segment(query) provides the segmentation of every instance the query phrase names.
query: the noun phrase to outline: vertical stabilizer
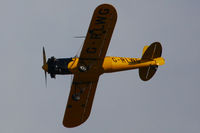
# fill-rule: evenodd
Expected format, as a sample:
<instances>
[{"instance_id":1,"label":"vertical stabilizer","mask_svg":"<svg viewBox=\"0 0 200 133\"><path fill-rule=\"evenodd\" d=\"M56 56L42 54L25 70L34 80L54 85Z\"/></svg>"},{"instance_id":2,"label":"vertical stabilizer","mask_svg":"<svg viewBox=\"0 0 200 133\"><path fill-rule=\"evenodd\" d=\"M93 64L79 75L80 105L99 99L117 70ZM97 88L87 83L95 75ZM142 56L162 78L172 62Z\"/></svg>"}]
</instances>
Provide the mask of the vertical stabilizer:
<instances>
[{"instance_id":1,"label":"vertical stabilizer","mask_svg":"<svg viewBox=\"0 0 200 133\"><path fill-rule=\"evenodd\" d=\"M142 55L144 55L145 52L149 46L147 45L145 46L144 46Z\"/></svg>"}]
</instances>

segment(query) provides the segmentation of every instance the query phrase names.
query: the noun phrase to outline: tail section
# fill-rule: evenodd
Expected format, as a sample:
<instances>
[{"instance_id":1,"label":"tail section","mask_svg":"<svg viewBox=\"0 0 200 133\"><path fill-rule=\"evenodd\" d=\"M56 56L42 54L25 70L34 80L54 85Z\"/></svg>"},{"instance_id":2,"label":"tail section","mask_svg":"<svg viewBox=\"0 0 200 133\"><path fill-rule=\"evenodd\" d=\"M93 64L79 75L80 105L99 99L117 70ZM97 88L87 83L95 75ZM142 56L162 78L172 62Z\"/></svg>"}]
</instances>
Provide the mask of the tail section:
<instances>
[{"instance_id":1,"label":"tail section","mask_svg":"<svg viewBox=\"0 0 200 133\"><path fill-rule=\"evenodd\" d=\"M147 45L145 46L144 46L142 55L144 55L145 52L149 46Z\"/></svg>"},{"instance_id":2,"label":"tail section","mask_svg":"<svg viewBox=\"0 0 200 133\"><path fill-rule=\"evenodd\" d=\"M153 61L157 62L155 64L157 65L151 65L147 67L143 67L139 68L139 75L141 79L141 80L146 81L152 78L153 76L156 72L159 65L163 65L165 62L163 58L161 57L162 51L162 47L160 43L159 42L156 42L152 43L149 47L147 46L144 47L143 52L142 58L141 60Z\"/></svg>"},{"instance_id":3,"label":"tail section","mask_svg":"<svg viewBox=\"0 0 200 133\"><path fill-rule=\"evenodd\" d=\"M156 58L161 57L162 51L162 47L160 43L159 42L155 42L153 43L147 48L146 49L144 53L143 54L142 59L152 59Z\"/></svg>"}]
</instances>

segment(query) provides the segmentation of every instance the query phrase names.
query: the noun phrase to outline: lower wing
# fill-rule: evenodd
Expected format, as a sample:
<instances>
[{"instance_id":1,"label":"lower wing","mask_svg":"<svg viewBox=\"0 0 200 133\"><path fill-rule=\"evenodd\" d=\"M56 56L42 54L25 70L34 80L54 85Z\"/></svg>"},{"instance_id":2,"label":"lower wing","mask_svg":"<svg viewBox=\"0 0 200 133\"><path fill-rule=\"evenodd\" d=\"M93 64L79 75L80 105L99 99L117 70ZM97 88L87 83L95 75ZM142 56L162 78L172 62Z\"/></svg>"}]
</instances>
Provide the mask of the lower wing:
<instances>
[{"instance_id":1,"label":"lower wing","mask_svg":"<svg viewBox=\"0 0 200 133\"><path fill-rule=\"evenodd\" d=\"M94 95L95 95L96 87L98 82L99 76L96 75L96 76L89 77L88 75L74 75L73 83L72 84L70 94L69 96L67 105L63 121L63 125L66 127L74 127L79 125L86 121L90 114L91 109L93 101Z\"/></svg>"}]
</instances>

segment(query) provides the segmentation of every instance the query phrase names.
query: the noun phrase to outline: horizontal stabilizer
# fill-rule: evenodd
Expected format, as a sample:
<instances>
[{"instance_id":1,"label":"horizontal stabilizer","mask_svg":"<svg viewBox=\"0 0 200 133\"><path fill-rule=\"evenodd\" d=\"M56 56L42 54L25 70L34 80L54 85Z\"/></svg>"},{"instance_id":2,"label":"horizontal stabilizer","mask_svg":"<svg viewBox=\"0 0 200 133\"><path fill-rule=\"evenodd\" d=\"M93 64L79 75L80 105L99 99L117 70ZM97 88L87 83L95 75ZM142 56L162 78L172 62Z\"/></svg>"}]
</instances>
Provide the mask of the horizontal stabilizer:
<instances>
[{"instance_id":1,"label":"horizontal stabilizer","mask_svg":"<svg viewBox=\"0 0 200 133\"><path fill-rule=\"evenodd\" d=\"M143 67L139 68L139 75L141 79L141 80L146 81L152 78L153 76L156 72L159 65L163 65L165 62L163 58L161 57L162 51L162 47L160 43L159 42L156 42L152 43L149 47L145 46L143 50L143 52L142 59L151 61L154 60L156 61L156 65L152 65L145 67Z\"/></svg>"},{"instance_id":2,"label":"horizontal stabilizer","mask_svg":"<svg viewBox=\"0 0 200 133\"><path fill-rule=\"evenodd\" d=\"M156 58L161 57L162 51L162 47L160 43L159 42L156 42L152 43L146 50L144 54L143 52L142 59L152 59Z\"/></svg>"},{"instance_id":3,"label":"horizontal stabilizer","mask_svg":"<svg viewBox=\"0 0 200 133\"><path fill-rule=\"evenodd\" d=\"M146 81L152 78L156 71L158 67L159 66L151 66L147 67L139 68L139 75L141 79L141 80Z\"/></svg>"}]
</instances>

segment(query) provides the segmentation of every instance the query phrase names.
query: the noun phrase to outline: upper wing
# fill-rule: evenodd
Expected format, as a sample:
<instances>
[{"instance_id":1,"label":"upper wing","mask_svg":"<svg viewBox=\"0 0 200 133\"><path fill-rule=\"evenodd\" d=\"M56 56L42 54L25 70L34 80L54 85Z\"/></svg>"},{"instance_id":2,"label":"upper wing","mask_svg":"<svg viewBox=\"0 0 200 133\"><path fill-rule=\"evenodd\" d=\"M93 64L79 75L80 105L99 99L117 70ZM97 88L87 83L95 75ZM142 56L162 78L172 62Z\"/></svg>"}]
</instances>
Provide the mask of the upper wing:
<instances>
[{"instance_id":1,"label":"upper wing","mask_svg":"<svg viewBox=\"0 0 200 133\"><path fill-rule=\"evenodd\" d=\"M66 127L74 127L79 125L86 121L90 114L91 109L96 89L97 83L99 78L98 76L92 77L87 76L89 75L75 75L73 80L69 97L68 96L68 101L64 117L63 124Z\"/></svg>"},{"instance_id":2,"label":"upper wing","mask_svg":"<svg viewBox=\"0 0 200 133\"><path fill-rule=\"evenodd\" d=\"M68 99L68 103L66 109L63 122L63 125L67 127L74 127L79 125L85 121L86 121L90 114L91 109L95 93L98 80L101 73L102 64L107 51L108 47L114 28L117 18L117 14L115 9L112 5L104 4L97 7L94 12L88 31L82 50L80 56L78 64L78 68L80 68L80 66L85 66L88 70L84 72L77 70L72 83L70 94Z\"/></svg>"},{"instance_id":3,"label":"upper wing","mask_svg":"<svg viewBox=\"0 0 200 133\"><path fill-rule=\"evenodd\" d=\"M86 65L94 64L95 61L95 66L99 66L99 68L102 64L108 48L111 38L116 22L117 18L117 13L115 9L112 5L107 4L103 4L103 5L98 6L95 10L89 27L85 41L81 52L79 60L79 64L88 64Z\"/></svg>"}]
</instances>

